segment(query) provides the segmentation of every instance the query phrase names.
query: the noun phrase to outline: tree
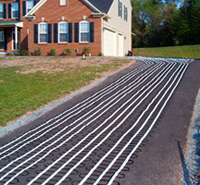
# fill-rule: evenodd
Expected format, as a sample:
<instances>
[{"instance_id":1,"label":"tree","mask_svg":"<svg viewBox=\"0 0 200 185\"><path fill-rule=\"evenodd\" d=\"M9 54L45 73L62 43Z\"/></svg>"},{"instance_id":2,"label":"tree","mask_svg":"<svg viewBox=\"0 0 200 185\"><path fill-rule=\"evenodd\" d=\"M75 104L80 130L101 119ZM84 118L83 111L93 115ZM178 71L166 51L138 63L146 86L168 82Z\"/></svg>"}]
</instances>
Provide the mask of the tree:
<instances>
[{"instance_id":1,"label":"tree","mask_svg":"<svg viewBox=\"0 0 200 185\"><path fill-rule=\"evenodd\" d=\"M133 47L138 47L167 46L189 44L200 44L200 0L184 0L181 5L179 0L164 0L166 1L158 0L132 0L131 2L133 7L132 16L132 32L136 34L133 39Z\"/></svg>"}]
</instances>

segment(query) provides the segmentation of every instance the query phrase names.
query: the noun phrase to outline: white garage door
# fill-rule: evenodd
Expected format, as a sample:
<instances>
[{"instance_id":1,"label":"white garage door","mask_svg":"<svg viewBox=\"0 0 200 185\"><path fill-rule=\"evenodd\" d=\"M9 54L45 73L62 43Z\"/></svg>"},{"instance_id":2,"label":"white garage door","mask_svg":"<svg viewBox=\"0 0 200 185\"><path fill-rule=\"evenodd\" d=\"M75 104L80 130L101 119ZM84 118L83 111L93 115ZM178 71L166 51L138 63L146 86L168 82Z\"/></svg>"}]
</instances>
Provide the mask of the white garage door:
<instances>
[{"instance_id":1,"label":"white garage door","mask_svg":"<svg viewBox=\"0 0 200 185\"><path fill-rule=\"evenodd\" d=\"M117 56L117 40L116 33L106 29L104 29L104 52L103 52L105 56Z\"/></svg>"},{"instance_id":2,"label":"white garage door","mask_svg":"<svg viewBox=\"0 0 200 185\"><path fill-rule=\"evenodd\" d=\"M118 37L118 56L124 56L123 45L123 35L119 34Z\"/></svg>"}]
</instances>

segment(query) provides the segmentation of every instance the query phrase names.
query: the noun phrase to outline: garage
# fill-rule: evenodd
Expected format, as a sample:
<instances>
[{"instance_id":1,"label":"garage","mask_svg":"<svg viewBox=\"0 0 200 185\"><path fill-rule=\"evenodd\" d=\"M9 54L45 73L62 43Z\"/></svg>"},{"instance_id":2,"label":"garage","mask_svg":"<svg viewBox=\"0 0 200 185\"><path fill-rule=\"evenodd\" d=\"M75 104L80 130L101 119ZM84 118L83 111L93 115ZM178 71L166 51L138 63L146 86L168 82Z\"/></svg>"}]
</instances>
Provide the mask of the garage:
<instances>
[{"instance_id":1,"label":"garage","mask_svg":"<svg viewBox=\"0 0 200 185\"><path fill-rule=\"evenodd\" d=\"M103 51L104 56L117 56L117 37L116 32L110 31L112 30L104 29L104 53Z\"/></svg>"},{"instance_id":2,"label":"garage","mask_svg":"<svg viewBox=\"0 0 200 185\"><path fill-rule=\"evenodd\" d=\"M123 48L124 48L123 45L123 35L122 34L118 34L118 56L124 56L124 53Z\"/></svg>"}]
</instances>

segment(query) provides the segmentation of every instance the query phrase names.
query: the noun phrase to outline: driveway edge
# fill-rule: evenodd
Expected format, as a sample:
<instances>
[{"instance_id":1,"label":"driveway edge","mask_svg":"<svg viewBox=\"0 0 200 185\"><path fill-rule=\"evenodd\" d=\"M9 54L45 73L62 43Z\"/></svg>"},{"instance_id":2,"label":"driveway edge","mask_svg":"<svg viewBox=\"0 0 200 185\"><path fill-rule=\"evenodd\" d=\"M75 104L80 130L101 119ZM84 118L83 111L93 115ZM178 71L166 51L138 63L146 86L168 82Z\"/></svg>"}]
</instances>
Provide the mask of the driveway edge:
<instances>
[{"instance_id":1,"label":"driveway edge","mask_svg":"<svg viewBox=\"0 0 200 185\"><path fill-rule=\"evenodd\" d=\"M31 122L35 120L43 115L48 112L60 105L61 105L66 102L78 95L84 92L89 90L98 85L104 81L111 76L119 72L124 69L129 67L128 65L127 67L120 69L114 72L109 75L102 78L101 78L95 82L87 86L82 88L71 94L70 94L63 98L57 101L44 106L44 107L39 109L33 113L27 116L25 116L15 121L9 125L0 129L0 138L13 131L18 128Z\"/></svg>"},{"instance_id":2,"label":"driveway edge","mask_svg":"<svg viewBox=\"0 0 200 185\"><path fill-rule=\"evenodd\" d=\"M200 90L199 88L198 94L196 98L193 115L192 120L190 125L188 143L188 155L187 153L185 164L186 162L184 173L183 171L183 175L182 184L186 185L199 184L200 184L200 142Z\"/></svg>"}]
</instances>

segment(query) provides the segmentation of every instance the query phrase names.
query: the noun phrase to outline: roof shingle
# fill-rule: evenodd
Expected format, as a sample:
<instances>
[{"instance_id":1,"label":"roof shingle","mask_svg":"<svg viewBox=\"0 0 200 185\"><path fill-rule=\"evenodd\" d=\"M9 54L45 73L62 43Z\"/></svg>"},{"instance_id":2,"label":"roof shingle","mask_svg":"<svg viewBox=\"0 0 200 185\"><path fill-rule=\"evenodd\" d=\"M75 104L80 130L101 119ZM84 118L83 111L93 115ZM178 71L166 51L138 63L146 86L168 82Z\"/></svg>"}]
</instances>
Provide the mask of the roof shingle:
<instances>
[{"instance_id":1,"label":"roof shingle","mask_svg":"<svg viewBox=\"0 0 200 185\"><path fill-rule=\"evenodd\" d=\"M109 10L114 0L87 0L92 4L98 9L102 12L104 13L108 13Z\"/></svg>"}]
</instances>

